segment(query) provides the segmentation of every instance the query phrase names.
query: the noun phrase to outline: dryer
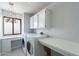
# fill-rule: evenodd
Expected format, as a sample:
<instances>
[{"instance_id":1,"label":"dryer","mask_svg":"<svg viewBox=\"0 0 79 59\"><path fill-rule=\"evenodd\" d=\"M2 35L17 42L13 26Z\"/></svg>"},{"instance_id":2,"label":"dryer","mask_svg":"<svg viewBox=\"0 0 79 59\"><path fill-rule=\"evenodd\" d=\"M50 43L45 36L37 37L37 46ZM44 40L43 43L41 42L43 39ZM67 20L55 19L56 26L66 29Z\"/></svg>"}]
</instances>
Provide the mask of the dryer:
<instances>
[{"instance_id":1,"label":"dryer","mask_svg":"<svg viewBox=\"0 0 79 59\"><path fill-rule=\"evenodd\" d=\"M42 38L46 38L48 36L46 35L33 34L30 34L32 35L27 35L27 56L46 56L46 51L45 51L43 46L40 44L38 40Z\"/></svg>"}]
</instances>

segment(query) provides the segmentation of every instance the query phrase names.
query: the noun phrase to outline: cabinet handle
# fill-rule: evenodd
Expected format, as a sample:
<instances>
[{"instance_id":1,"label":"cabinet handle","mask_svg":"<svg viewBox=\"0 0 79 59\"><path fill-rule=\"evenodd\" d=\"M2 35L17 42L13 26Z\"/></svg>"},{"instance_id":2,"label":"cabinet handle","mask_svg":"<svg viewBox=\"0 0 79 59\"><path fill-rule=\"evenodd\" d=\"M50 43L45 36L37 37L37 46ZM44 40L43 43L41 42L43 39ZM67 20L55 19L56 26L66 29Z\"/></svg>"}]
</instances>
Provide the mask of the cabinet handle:
<instances>
[{"instance_id":1,"label":"cabinet handle","mask_svg":"<svg viewBox=\"0 0 79 59\"><path fill-rule=\"evenodd\" d=\"M37 27L39 27L39 15L37 15Z\"/></svg>"},{"instance_id":2,"label":"cabinet handle","mask_svg":"<svg viewBox=\"0 0 79 59\"><path fill-rule=\"evenodd\" d=\"M46 25L45 26L46 28Z\"/></svg>"}]
</instances>

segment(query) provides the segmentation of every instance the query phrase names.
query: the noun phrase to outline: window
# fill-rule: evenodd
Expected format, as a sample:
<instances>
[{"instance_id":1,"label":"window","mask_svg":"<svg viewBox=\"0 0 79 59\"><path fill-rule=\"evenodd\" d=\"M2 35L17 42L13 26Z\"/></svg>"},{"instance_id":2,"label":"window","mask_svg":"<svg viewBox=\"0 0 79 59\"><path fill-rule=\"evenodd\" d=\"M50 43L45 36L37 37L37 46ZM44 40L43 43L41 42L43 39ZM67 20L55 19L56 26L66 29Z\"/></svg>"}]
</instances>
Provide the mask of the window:
<instances>
[{"instance_id":1,"label":"window","mask_svg":"<svg viewBox=\"0 0 79 59\"><path fill-rule=\"evenodd\" d=\"M22 25L21 27L22 23L21 25L21 19L15 18L4 16L3 19L3 35L14 35L21 34L21 33Z\"/></svg>"},{"instance_id":2,"label":"window","mask_svg":"<svg viewBox=\"0 0 79 59\"><path fill-rule=\"evenodd\" d=\"M0 36L2 36L2 17L0 15Z\"/></svg>"}]
</instances>

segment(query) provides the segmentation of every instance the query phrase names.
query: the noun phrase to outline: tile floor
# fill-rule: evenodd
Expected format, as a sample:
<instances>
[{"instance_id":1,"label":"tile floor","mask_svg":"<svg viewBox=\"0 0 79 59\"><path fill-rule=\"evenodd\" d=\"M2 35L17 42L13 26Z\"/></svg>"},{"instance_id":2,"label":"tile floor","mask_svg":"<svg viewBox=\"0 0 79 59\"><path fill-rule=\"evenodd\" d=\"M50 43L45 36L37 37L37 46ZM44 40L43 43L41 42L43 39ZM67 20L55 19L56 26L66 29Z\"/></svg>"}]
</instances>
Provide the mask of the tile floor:
<instances>
[{"instance_id":1,"label":"tile floor","mask_svg":"<svg viewBox=\"0 0 79 59\"><path fill-rule=\"evenodd\" d=\"M23 52L22 48L19 48L15 49L8 53L3 54L2 56L25 56Z\"/></svg>"}]
</instances>

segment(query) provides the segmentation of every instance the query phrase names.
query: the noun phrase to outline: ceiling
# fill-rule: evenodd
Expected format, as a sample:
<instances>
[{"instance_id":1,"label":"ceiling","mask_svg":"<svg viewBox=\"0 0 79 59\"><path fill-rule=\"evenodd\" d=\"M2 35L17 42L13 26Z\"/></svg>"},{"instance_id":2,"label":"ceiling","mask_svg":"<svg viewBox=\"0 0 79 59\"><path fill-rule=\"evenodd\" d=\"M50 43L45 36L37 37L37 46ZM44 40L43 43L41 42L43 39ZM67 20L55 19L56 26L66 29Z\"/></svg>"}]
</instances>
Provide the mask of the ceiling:
<instances>
[{"instance_id":1,"label":"ceiling","mask_svg":"<svg viewBox=\"0 0 79 59\"><path fill-rule=\"evenodd\" d=\"M14 4L13 7L13 11L20 13L24 13L24 12L28 13L32 13L33 14L39 11L44 8L48 5L52 3L50 2L11 2ZM9 2L0 2L0 8L3 9L10 10L11 9L9 5Z\"/></svg>"}]
</instances>

